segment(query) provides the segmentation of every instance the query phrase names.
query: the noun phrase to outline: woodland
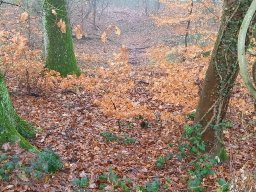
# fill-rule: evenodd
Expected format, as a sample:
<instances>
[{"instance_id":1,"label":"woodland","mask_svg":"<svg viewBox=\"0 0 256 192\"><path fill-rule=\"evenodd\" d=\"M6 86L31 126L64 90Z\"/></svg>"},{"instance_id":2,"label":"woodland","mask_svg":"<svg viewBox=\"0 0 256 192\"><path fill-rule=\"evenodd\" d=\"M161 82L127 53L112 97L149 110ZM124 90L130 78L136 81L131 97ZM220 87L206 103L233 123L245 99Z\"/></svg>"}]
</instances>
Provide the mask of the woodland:
<instances>
[{"instance_id":1,"label":"woodland","mask_svg":"<svg viewBox=\"0 0 256 192\"><path fill-rule=\"evenodd\" d=\"M256 24L256 0L54 0L0 0L0 192L7 192L74 192L188 192L256 192Z\"/></svg>"}]
</instances>

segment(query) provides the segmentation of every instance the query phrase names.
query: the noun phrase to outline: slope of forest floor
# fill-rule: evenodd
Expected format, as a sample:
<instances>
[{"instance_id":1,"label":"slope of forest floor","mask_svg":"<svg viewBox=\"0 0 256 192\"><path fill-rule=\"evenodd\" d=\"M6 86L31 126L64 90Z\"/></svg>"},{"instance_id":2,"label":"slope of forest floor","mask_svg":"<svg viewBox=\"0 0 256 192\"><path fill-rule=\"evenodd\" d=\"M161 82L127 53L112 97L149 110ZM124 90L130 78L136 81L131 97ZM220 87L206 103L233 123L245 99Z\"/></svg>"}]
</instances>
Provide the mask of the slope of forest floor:
<instances>
[{"instance_id":1,"label":"slope of forest floor","mask_svg":"<svg viewBox=\"0 0 256 192\"><path fill-rule=\"evenodd\" d=\"M179 141L185 126L185 122L173 119L165 120L143 116L143 112L139 115L133 117L123 118L112 117L119 114L104 114L104 109L95 102L101 100L105 93L100 91L95 92L81 87L64 89L57 86L52 90L43 90L34 96L30 96L20 88L13 90L12 81L7 79L15 107L21 116L42 129L36 139L31 142L40 149L51 148L59 154L65 165L63 170L53 175L47 175L42 179L24 180L14 177L11 181L2 183L1 188L5 191L6 187L20 191L68 191L72 189L72 180L77 177L87 176L90 181L90 189L94 191L100 190L97 181L98 176L112 168L120 178L128 178L133 181L133 185L146 183L158 177L162 182L168 177L172 181L167 191L187 191L186 185L188 164L184 161L180 161L174 158L160 169L155 166L158 158L169 153L177 155ZM225 131L225 140L229 156L229 161L216 167L217 173L213 178L209 178L204 182L210 192L215 190L217 186L213 183L214 177L220 177L230 181L236 179L237 186L250 185L255 174L255 113L239 106L240 104L246 106L254 104L237 83L232 99L234 104L229 109L228 118L235 126ZM135 86L127 92L129 99L148 109L160 112L166 111L169 113L186 115L182 112L184 107L181 103L165 103L153 98L150 88L152 82L143 81L146 73L160 77L162 76L154 73L155 69L146 71L143 69L144 76L137 75L138 79L134 77ZM100 135L105 132L109 132L121 137L134 138L133 142L125 144L117 141L107 141ZM21 161L27 161L27 152L20 150L13 150L8 153L20 151ZM109 190L113 190L113 186L109 186ZM188 106L190 101L185 102Z\"/></svg>"},{"instance_id":2,"label":"slope of forest floor","mask_svg":"<svg viewBox=\"0 0 256 192\"><path fill-rule=\"evenodd\" d=\"M55 174L49 175L44 175L40 178L30 177L22 172L17 172L13 174L8 182L0 181L0 191L72 191L76 189L72 184L73 179L85 176L89 179L89 186L85 188L94 191L100 191L100 184L98 177L104 173L109 173L111 168L121 178L128 178L132 181L128 186L134 188L159 178L163 185L169 177L171 181L166 191L189 191L187 186L189 163L192 159L187 158L180 161L177 157L180 140L186 124L192 124L192 121L186 121L186 116L195 110L209 59L200 53L192 53L196 48L192 46L188 48L185 57L173 63L167 58L171 52L171 47L161 44L148 47L142 57L147 57L145 65L140 59L135 62L141 65L131 65L130 49L139 47L132 47L117 49L115 55L109 54L105 56L101 49L100 54L86 52L90 48L98 51L102 46L99 41L89 44L85 48L82 43L76 42L76 50L80 65L83 70L83 75L78 78L70 76L64 79L55 74L54 76L34 72L42 71L43 61L33 55L38 55L38 50L31 50L22 44L24 36L14 33L9 44L16 43L7 49L2 49L14 57L11 67L6 67L5 76L13 103L18 113L25 119L40 129L35 139L30 141L39 149L50 148L59 154L64 164L64 168ZM208 177L202 182L207 191L215 191L220 187L215 183L216 178L223 178L239 191L250 191L255 184L256 164L256 155L255 151L256 141L255 137L256 117L253 101L245 89L239 78L233 91L227 118L232 124L232 128L225 130L225 143L229 157L228 161L216 167L216 174ZM18 155L20 164L28 164L33 157L30 153L12 145L4 145L0 154ZM20 45L24 47L24 56L17 61L12 51ZM174 156L166 163L157 168L156 163L160 158L169 154ZM107 181L105 191L114 191L114 185ZM111 45L106 45L108 49L111 50ZM184 49L176 50L184 53Z\"/></svg>"}]
</instances>

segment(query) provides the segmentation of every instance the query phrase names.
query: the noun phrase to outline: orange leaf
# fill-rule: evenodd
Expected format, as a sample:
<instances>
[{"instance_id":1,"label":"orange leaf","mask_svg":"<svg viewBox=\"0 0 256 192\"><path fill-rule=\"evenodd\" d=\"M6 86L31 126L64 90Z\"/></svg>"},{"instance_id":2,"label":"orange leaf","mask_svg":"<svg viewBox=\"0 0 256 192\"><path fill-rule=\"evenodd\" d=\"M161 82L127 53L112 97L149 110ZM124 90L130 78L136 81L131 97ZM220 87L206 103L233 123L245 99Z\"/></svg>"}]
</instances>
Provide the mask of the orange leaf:
<instances>
[{"instance_id":1,"label":"orange leaf","mask_svg":"<svg viewBox=\"0 0 256 192\"><path fill-rule=\"evenodd\" d=\"M66 33L66 27L65 20L64 22L61 18L57 24L58 28L60 29L62 33Z\"/></svg>"},{"instance_id":2,"label":"orange leaf","mask_svg":"<svg viewBox=\"0 0 256 192\"><path fill-rule=\"evenodd\" d=\"M29 15L28 12L26 12L26 11L22 13L20 18L23 23L25 23L27 20Z\"/></svg>"}]
</instances>

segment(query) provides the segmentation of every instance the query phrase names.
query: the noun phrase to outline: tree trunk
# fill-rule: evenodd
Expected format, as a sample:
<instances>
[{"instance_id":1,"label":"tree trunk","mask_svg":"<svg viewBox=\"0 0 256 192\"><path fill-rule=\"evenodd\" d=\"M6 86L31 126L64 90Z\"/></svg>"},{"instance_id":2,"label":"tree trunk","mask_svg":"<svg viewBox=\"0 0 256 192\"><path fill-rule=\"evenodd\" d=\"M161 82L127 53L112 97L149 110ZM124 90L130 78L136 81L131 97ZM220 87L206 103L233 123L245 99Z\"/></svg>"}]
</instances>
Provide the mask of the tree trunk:
<instances>
[{"instance_id":1,"label":"tree trunk","mask_svg":"<svg viewBox=\"0 0 256 192\"><path fill-rule=\"evenodd\" d=\"M97 30L96 23L97 9L97 0L92 0L92 3L91 1L93 8L93 25L95 30Z\"/></svg>"},{"instance_id":2,"label":"tree trunk","mask_svg":"<svg viewBox=\"0 0 256 192\"><path fill-rule=\"evenodd\" d=\"M18 115L13 107L12 103L10 99L9 94L4 81L2 74L0 74L0 146L5 143L8 142L19 141L20 145L24 148L30 150L34 152L38 152L39 151L24 138L32 138L35 136L35 132L33 127L18 116Z\"/></svg>"},{"instance_id":3,"label":"tree trunk","mask_svg":"<svg viewBox=\"0 0 256 192\"><path fill-rule=\"evenodd\" d=\"M220 28L211 59L206 75L203 88L197 109L195 122L202 125L202 131L203 139L205 142L207 152L217 155L221 158L224 158L223 132L221 124L226 114L232 89L237 76L239 68L237 54L237 36L244 16L250 5L253 0L245 0L239 1L229 0L225 0L223 14Z\"/></svg>"},{"instance_id":4,"label":"tree trunk","mask_svg":"<svg viewBox=\"0 0 256 192\"><path fill-rule=\"evenodd\" d=\"M45 33L46 57L46 67L52 70L59 72L62 76L66 76L69 74L73 74L80 75L80 70L77 64L74 52L71 29L67 11L66 6L66 0L44 0L44 11L45 17L44 21ZM64 30L57 26L57 22L64 21Z\"/></svg>"}]
</instances>

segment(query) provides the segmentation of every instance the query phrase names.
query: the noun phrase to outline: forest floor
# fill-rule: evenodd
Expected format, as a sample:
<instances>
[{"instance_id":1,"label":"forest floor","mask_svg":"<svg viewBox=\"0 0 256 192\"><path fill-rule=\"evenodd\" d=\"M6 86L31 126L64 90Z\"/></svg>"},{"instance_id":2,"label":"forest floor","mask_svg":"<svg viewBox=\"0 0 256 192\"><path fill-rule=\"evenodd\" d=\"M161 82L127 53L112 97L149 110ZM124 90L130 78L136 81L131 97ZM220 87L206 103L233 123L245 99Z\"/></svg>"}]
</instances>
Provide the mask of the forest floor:
<instances>
[{"instance_id":1,"label":"forest floor","mask_svg":"<svg viewBox=\"0 0 256 192\"><path fill-rule=\"evenodd\" d=\"M209 58L196 54L191 58L182 59L182 62L170 63L166 56L170 53L171 48L160 43L153 46L146 38L141 39L142 43L131 42L134 38L130 34L121 37L130 41L125 49L117 46L112 49L110 44L106 45L107 50L115 50L116 55L100 51L102 47L101 41L76 40L76 51L83 74L80 78L73 77L69 78L33 76L26 75L32 65L35 71L42 69L43 61L34 60L34 57L29 55L32 51L26 50L27 58L19 58L19 63L27 63L27 70L17 70L18 65L11 68L6 72L6 79L15 109L25 119L41 129L35 139L31 140L32 144L41 149L50 148L59 154L64 164L64 169L52 175L44 175L40 178L34 178L18 171L10 177L10 181L0 181L0 191L72 191L76 189L72 184L72 179L86 176L89 180L89 185L86 189L99 192L100 185L99 176L105 173L109 174L111 167L120 179L129 178L132 182L127 186L134 188L159 178L163 185L169 177L171 181L166 191L189 191L187 186L189 163L192 158L186 158L180 161L177 157L180 140L186 124L192 124L191 120L187 122L185 116L195 110L203 79ZM229 158L227 162L218 165L215 169L216 173L202 181L207 191L215 191L220 187L215 183L216 178L223 178L232 184L235 191L249 191L255 187L256 161L256 154L255 150L256 142L256 116L253 101L242 84L239 78L233 91L227 118L232 124L232 128L225 130L224 139ZM28 164L33 157L30 153L12 145L5 145L0 154L18 155L20 164ZM131 55L130 50L150 46L137 60ZM167 161L160 168L155 165L159 158L172 153L173 157ZM119 189L114 189L114 184L110 182L102 183L106 184L105 191L123 191ZM104 136L104 132L114 134L117 138L111 141L111 137ZM125 44L118 41L120 45Z\"/></svg>"}]
</instances>

